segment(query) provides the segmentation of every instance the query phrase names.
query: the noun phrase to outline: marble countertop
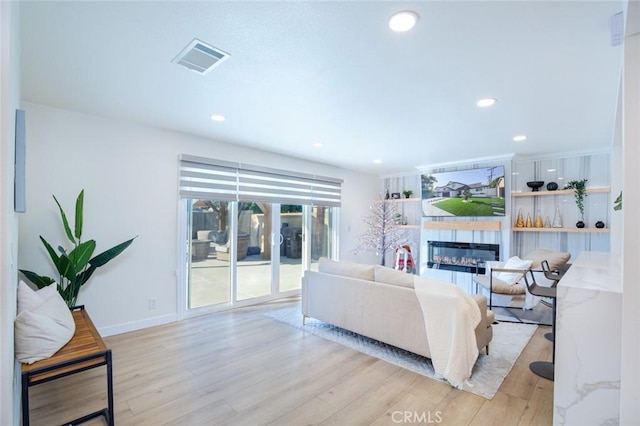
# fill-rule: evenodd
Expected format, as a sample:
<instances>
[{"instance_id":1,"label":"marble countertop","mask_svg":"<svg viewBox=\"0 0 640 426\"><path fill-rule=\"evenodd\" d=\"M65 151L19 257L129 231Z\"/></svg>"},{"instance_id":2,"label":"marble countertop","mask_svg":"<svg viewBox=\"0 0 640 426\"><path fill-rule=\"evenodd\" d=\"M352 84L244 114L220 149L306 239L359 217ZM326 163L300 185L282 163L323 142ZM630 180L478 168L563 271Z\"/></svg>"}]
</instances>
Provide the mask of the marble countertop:
<instances>
[{"instance_id":1,"label":"marble countertop","mask_svg":"<svg viewBox=\"0 0 640 426\"><path fill-rule=\"evenodd\" d=\"M622 268L621 259L608 252L582 252L576 259L565 275L558 283L558 287L588 289L600 291L607 291L617 293L622 293Z\"/></svg>"}]
</instances>

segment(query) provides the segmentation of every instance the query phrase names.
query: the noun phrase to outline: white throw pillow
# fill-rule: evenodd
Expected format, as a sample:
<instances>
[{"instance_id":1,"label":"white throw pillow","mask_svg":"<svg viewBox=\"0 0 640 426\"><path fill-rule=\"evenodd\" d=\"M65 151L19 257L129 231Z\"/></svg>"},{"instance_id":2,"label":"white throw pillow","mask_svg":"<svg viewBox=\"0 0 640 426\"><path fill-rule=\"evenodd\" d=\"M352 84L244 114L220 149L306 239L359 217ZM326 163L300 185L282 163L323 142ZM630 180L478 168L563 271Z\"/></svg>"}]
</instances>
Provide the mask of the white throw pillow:
<instances>
[{"instance_id":1,"label":"white throw pillow","mask_svg":"<svg viewBox=\"0 0 640 426\"><path fill-rule=\"evenodd\" d=\"M508 259L507 262L500 268L508 269L527 270L531 267L532 261L530 260L523 260L516 256L515 256ZM517 283L522 275L521 273L509 272L495 272L494 277L510 285L513 285Z\"/></svg>"},{"instance_id":2,"label":"white throw pillow","mask_svg":"<svg viewBox=\"0 0 640 426\"><path fill-rule=\"evenodd\" d=\"M61 348L72 338L75 332L75 322L69 309L60 294L56 291L37 306L22 310L16 318L14 326L15 336L15 354L18 361L30 364L49 357L56 353ZM27 299L31 303L34 298L29 295ZM23 292L23 296L29 292ZM35 295L40 297L40 293Z\"/></svg>"},{"instance_id":3,"label":"white throw pillow","mask_svg":"<svg viewBox=\"0 0 640 426\"><path fill-rule=\"evenodd\" d=\"M54 293L57 293L57 284L55 283L35 291L23 281L20 280L17 291L18 303L18 314L24 310L33 310Z\"/></svg>"}]
</instances>

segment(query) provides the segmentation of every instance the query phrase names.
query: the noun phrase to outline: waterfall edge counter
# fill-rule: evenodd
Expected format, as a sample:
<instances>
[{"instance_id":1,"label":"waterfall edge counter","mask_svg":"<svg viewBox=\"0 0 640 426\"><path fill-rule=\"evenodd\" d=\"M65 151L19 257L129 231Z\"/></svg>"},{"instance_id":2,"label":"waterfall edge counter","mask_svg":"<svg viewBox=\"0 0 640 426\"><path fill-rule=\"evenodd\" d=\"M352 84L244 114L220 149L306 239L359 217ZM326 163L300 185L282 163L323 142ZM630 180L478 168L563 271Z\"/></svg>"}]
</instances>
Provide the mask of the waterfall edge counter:
<instances>
[{"instance_id":1,"label":"waterfall edge counter","mask_svg":"<svg viewBox=\"0 0 640 426\"><path fill-rule=\"evenodd\" d=\"M596 252L583 252L575 260L567 273L558 284L557 299L555 374L554 389L554 425L599 424L619 424L620 411L622 288L621 261L610 253Z\"/></svg>"}]
</instances>

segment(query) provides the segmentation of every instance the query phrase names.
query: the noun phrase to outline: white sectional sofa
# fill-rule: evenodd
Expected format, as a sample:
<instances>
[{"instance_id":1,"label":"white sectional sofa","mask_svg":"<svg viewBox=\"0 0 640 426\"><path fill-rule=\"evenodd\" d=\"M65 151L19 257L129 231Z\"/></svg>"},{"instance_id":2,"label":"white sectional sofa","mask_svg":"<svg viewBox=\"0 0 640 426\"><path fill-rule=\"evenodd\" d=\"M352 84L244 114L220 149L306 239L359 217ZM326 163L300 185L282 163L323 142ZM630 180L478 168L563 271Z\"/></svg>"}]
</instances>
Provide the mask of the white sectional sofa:
<instances>
[{"instance_id":1,"label":"white sectional sofa","mask_svg":"<svg viewBox=\"0 0 640 426\"><path fill-rule=\"evenodd\" d=\"M302 281L302 318L311 317L426 357L431 358L431 354L427 340L423 312L413 287L413 275L377 265L370 265L333 261L322 257L319 261L318 271L306 271ZM487 310L487 301L485 296L471 295L480 308L481 320L475 331L478 349L486 348L488 354L488 347L492 337L493 312Z\"/></svg>"}]
</instances>

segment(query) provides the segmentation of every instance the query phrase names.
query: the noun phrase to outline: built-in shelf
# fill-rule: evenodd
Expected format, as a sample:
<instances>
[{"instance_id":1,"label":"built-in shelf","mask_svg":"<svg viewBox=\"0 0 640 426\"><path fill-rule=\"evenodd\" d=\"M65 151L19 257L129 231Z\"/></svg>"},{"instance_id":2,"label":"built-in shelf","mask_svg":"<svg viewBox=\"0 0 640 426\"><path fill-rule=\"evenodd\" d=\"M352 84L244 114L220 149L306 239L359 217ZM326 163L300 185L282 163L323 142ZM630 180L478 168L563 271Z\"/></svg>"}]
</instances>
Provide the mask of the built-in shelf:
<instances>
[{"instance_id":1,"label":"built-in shelf","mask_svg":"<svg viewBox=\"0 0 640 426\"><path fill-rule=\"evenodd\" d=\"M497 221L425 221L423 225L424 229L441 230L461 230L484 231L501 231L501 222Z\"/></svg>"},{"instance_id":2,"label":"built-in shelf","mask_svg":"<svg viewBox=\"0 0 640 426\"><path fill-rule=\"evenodd\" d=\"M609 228L576 228L578 227L570 228L525 228L515 228L515 227L511 229L515 232L564 232L587 233L605 233L609 232Z\"/></svg>"},{"instance_id":3,"label":"built-in shelf","mask_svg":"<svg viewBox=\"0 0 640 426\"><path fill-rule=\"evenodd\" d=\"M565 190L547 191L538 191L516 192L512 192L511 195L513 197L524 197L547 196L570 195L574 194L574 189L563 189ZM610 187L592 187L586 189L587 193L606 193L610 192Z\"/></svg>"}]
</instances>

